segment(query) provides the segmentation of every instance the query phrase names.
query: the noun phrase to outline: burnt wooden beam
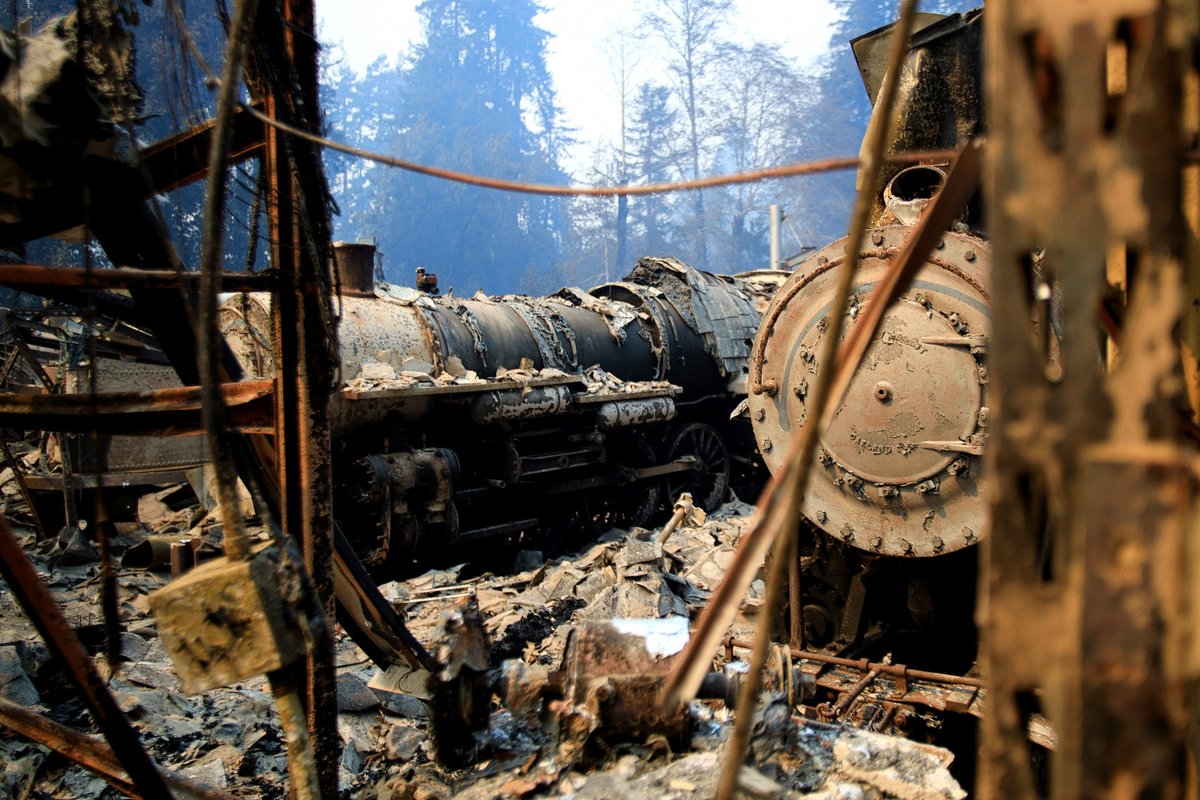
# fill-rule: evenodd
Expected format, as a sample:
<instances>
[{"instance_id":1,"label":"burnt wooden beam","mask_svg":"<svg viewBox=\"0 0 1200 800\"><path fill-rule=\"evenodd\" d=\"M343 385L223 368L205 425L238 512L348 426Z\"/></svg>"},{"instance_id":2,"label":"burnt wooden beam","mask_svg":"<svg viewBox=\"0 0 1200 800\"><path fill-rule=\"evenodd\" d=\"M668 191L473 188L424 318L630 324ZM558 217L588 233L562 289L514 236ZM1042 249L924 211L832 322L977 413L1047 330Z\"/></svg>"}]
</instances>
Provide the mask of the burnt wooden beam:
<instances>
[{"instance_id":1,"label":"burnt wooden beam","mask_svg":"<svg viewBox=\"0 0 1200 800\"><path fill-rule=\"evenodd\" d=\"M201 391L197 385L145 391L86 394L0 393L0 427L69 432L98 432L115 435L185 435L203 433L203 426L200 419ZM274 387L273 380L264 379L222 384L221 392L230 411L232 424L242 433L273 433L274 427L271 395Z\"/></svg>"}]
</instances>

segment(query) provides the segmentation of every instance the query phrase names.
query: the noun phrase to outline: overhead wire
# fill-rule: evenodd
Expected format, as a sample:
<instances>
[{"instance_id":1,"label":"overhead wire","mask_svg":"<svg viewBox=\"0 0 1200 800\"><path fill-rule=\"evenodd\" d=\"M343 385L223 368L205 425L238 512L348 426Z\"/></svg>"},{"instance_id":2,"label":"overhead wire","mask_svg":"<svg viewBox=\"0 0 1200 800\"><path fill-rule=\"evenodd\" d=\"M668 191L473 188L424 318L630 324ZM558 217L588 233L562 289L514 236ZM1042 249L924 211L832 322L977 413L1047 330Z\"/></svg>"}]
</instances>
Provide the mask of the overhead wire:
<instances>
[{"instance_id":1,"label":"overhead wire","mask_svg":"<svg viewBox=\"0 0 1200 800\"><path fill-rule=\"evenodd\" d=\"M500 179L427 165L386 154L371 151L308 132L273 118L243 102L242 109L258 120L285 133L325 148L396 168L458 183L497 190L548 196L601 197L638 196L691 190L854 169L863 165L860 157L835 157L697 179L656 184L592 187L539 184ZM900 165L953 159L958 151L948 150L915 151L892 154L883 159L884 163Z\"/></svg>"},{"instance_id":2,"label":"overhead wire","mask_svg":"<svg viewBox=\"0 0 1200 800\"><path fill-rule=\"evenodd\" d=\"M243 101L240 105L243 111L263 123L289 135L327 149L383 165L458 183L503 191L552 196L602 197L639 196L699 189L855 169L862 166L862 159L856 156L826 158L728 174L682 181L635 185L605 186L566 186L506 180L438 167L358 147L298 128L268 115ZM212 89L220 85L220 79L207 64L199 47L189 30L175 0L167 0L175 15L180 34L187 42L190 51L206 77L206 82ZM953 148L890 154L883 158L884 163L898 165L950 160L958 154Z\"/></svg>"}]
</instances>

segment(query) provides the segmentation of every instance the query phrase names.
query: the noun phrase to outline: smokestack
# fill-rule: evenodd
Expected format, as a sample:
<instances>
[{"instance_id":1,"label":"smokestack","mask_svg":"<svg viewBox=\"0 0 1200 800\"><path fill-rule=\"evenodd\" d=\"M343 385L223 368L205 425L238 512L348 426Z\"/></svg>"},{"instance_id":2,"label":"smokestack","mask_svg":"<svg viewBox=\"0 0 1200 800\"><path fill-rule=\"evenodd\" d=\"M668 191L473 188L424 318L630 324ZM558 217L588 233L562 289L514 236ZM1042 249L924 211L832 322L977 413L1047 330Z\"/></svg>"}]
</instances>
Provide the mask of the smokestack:
<instances>
[{"instance_id":1,"label":"smokestack","mask_svg":"<svg viewBox=\"0 0 1200 800\"><path fill-rule=\"evenodd\" d=\"M333 263L336 267L337 274L334 280L334 286L340 285L341 294L345 296L374 296L374 279L376 246L372 243L346 242L333 242Z\"/></svg>"}]
</instances>

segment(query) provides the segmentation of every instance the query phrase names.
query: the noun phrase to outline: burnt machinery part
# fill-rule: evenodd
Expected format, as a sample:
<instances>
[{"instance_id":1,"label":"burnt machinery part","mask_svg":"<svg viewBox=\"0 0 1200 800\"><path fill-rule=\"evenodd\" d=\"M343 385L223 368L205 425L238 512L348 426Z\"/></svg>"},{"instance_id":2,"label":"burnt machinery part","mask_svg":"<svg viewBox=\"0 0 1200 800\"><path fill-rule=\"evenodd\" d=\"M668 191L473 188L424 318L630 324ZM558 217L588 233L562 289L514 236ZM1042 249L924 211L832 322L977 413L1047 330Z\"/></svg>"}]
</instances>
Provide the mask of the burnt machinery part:
<instances>
[{"instance_id":1,"label":"burnt machinery part","mask_svg":"<svg viewBox=\"0 0 1200 800\"><path fill-rule=\"evenodd\" d=\"M643 258L625 281L591 290L565 289L549 297L436 297L405 287L369 282L374 262L369 246L342 247L336 263L344 292L337 299L338 366L343 386L331 399L337 509L365 563L379 569L483 537L554 537L582 518L590 526L643 525L680 491L690 490L700 506L711 511L724 500L730 476L727 437L737 432L727 417L744 394L753 334L761 319L761 303L775 287L746 279L708 275L672 259ZM232 295L220 308L222 330L249 375L273 376L270 299L265 293ZM741 437L752 448L748 426Z\"/></svg>"},{"instance_id":2,"label":"burnt machinery part","mask_svg":"<svg viewBox=\"0 0 1200 800\"><path fill-rule=\"evenodd\" d=\"M695 459L694 470L677 473L666 477L666 496L673 501L685 492L691 493L694 504L705 510L713 510L722 504L729 489L730 466L727 447L719 431L710 424L702 422L690 422L677 429L668 437L664 457L670 462L687 456Z\"/></svg>"},{"instance_id":3,"label":"burnt machinery part","mask_svg":"<svg viewBox=\"0 0 1200 800\"><path fill-rule=\"evenodd\" d=\"M341 296L374 296L374 280L376 265L376 247L373 243L334 242L333 246L332 273L332 285L336 286Z\"/></svg>"},{"instance_id":4,"label":"burnt machinery part","mask_svg":"<svg viewBox=\"0 0 1200 800\"><path fill-rule=\"evenodd\" d=\"M820 442L802 512L828 535L868 553L904 557L936 556L969 547L986 534L986 509L981 487L988 412L986 355L990 322L988 282L991 247L977 236L948 232L916 275L910 287L890 309ZM808 422L808 395L819 371L823 338L846 243L840 239L802 263L775 296L755 342L751 365L749 410L761 453L772 472L780 468L788 439ZM845 329L849 329L869 293L898 254L912 228L897 226L868 230L859 260Z\"/></svg>"}]
</instances>

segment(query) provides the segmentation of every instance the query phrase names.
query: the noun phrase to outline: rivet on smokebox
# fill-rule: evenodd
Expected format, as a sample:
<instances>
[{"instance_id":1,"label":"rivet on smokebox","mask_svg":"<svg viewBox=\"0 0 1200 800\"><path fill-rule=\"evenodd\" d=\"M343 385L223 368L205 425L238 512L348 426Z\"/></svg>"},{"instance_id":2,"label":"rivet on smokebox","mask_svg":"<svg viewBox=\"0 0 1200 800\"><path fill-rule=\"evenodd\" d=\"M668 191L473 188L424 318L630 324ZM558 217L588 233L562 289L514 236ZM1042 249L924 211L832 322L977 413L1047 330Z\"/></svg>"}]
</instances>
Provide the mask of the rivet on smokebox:
<instances>
[{"instance_id":1,"label":"rivet on smokebox","mask_svg":"<svg viewBox=\"0 0 1200 800\"><path fill-rule=\"evenodd\" d=\"M877 231L873 233L871 238L874 245L879 246L883 244L884 239L883 234Z\"/></svg>"},{"instance_id":2,"label":"rivet on smokebox","mask_svg":"<svg viewBox=\"0 0 1200 800\"><path fill-rule=\"evenodd\" d=\"M761 445L763 452L770 452L773 447L773 443L771 439L764 437Z\"/></svg>"},{"instance_id":3,"label":"rivet on smokebox","mask_svg":"<svg viewBox=\"0 0 1200 800\"><path fill-rule=\"evenodd\" d=\"M149 603L156 620L158 631L184 693L192 695L283 668L305 655L311 643L320 635L323 617L304 614L312 590L298 554L289 542L287 555L281 558L279 547L270 542L257 548L247 560L218 559L196 568L149 595Z\"/></svg>"}]
</instances>

